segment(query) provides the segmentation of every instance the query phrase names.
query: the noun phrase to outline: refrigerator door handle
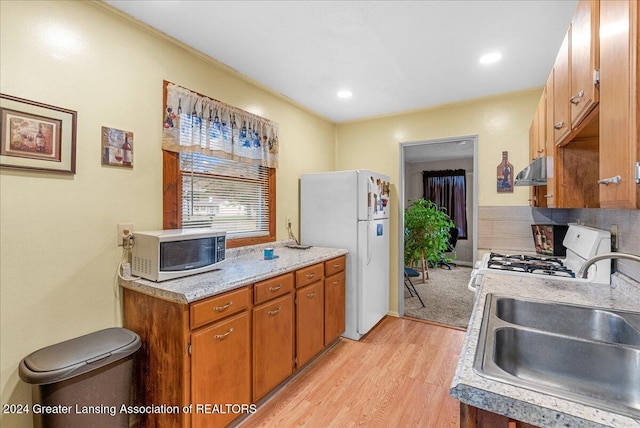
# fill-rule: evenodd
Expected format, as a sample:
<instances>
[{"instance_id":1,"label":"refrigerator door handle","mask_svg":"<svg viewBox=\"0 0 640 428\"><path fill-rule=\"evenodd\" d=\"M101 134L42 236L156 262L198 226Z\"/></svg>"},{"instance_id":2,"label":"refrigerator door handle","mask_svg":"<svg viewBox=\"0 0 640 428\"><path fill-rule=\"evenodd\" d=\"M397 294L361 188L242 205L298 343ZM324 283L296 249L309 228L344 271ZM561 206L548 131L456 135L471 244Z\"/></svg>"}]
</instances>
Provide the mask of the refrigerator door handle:
<instances>
[{"instance_id":1,"label":"refrigerator door handle","mask_svg":"<svg viewBox=\"0 0 640 428\"><path fill-rule=\"evenodd\" d=\"M367 179L367 220L372 220L373 218L374 207L373 206L373 191L372 180L368 178Z\"/></svg>"},{"instance_id":2,"label":"refrigerator door handle","mask_svg":"<svg viewBox=\"0 0 640 428\"><path fill-rule=\"evenodd\" d=\"M367 224L367 263L365 264L369 265L371 261L372 257L371 248L371 240L370 242L371 234L371 221L368 221Z\"/></svg>"}]
</instances>

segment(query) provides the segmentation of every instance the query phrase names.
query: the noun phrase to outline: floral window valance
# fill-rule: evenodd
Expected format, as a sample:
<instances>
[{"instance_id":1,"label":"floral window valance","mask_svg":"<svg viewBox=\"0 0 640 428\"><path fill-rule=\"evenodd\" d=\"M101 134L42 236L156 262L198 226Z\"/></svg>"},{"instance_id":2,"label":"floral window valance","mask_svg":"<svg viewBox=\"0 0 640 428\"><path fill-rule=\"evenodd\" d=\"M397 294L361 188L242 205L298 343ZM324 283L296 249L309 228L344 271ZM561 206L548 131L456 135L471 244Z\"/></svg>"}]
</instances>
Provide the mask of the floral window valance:
<instances>
[{"instance_id":1,"label":"floral window valance","mask_svg":"<svg viewBox=\"0 0 640 428\"><path fill-rule=\"evenodd\" d=\"M277 124L261 117L165 81L165 96L162 149L175 152L198 152L212 156L236 160L241 162L273 168L277 168L279 147Z\"/></svg>"}]
</instances>

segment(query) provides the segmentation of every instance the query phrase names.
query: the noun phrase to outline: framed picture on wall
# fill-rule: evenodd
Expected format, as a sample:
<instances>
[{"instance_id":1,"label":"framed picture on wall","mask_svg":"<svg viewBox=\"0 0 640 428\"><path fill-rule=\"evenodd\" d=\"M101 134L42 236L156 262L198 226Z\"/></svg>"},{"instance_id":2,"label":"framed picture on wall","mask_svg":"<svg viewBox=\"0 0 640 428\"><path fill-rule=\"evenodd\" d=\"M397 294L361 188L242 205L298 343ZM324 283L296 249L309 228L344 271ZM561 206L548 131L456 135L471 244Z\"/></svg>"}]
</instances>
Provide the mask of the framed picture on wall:
<instances>
[{"instance_id":1,"label":"framed picture on wall","mask_svg":"<svg viewBox=\"0 0 640 428\"><path fill-rule=\"evenodd\" d=\"M133 168L133 132L121 130L103 126L101 133L102 161L102 165L114 166L130 168Z\"/></svg>"},{"instance_id":2,"label":"framed picture on wall","mask_svg":"<svg viewBox=\"0 0 640 428\"><path fill-rule=\"evenodd\" d=\"M75 174L76 129L77 123L77 113L74 111L0 93L0 114L1 118L0 133L0 167L4 168L62 173Z\"/></svg>"}]
</instances>

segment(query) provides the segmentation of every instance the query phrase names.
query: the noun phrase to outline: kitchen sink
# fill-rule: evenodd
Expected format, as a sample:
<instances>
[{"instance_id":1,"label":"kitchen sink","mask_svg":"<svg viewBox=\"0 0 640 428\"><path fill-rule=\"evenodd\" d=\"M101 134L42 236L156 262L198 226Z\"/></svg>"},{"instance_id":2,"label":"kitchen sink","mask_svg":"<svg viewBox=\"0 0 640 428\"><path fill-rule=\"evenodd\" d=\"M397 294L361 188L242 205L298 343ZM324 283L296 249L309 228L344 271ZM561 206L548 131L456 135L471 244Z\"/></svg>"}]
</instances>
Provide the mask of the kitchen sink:
<instances>
[{"instance_id":1,"label":"kitchen sink","mask_svg":"<svg viewBox=\"0 0 640 428\"><path fill-rule=\"evenodd\" d=\"M640 418L640 313L550 302L509 298L488 294L473 369L480 375L499 381L635 418Z\"/></svg>"},{"instance_id":2,"label":"kitchen sink","mask_svg":"<svg viewBox=\"0 0 640 428\"><path fill-rule=\"evenodd\" d=\"M556 303L549 303L508 298L498 298L496 302L496 316L502 320L517 325L570 336L591 340L640 346L640 313L627 312Z\"/></svg>"}]
</instances>

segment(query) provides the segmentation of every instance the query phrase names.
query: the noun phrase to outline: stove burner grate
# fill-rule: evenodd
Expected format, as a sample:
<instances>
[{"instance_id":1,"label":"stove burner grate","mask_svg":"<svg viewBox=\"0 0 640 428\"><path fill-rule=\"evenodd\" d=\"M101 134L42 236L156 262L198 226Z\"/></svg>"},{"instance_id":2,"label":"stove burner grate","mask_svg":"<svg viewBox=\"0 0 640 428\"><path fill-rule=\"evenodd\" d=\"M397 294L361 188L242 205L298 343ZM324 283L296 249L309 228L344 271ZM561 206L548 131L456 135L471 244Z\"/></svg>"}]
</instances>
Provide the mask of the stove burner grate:
<instances>
[{"instance_id":1,"label":"stove burner grate","mask_svg":"<svg viewBox=\"0 0 640 428\"><path fill-rule=\"evenodd\" d=\"M575 278L575 273L566 267L561 260L557 258L522 255L506 255L495 253L491 253L489 259L487 267L493 269L552 276Z\"/></svg>"}]
</instances>

